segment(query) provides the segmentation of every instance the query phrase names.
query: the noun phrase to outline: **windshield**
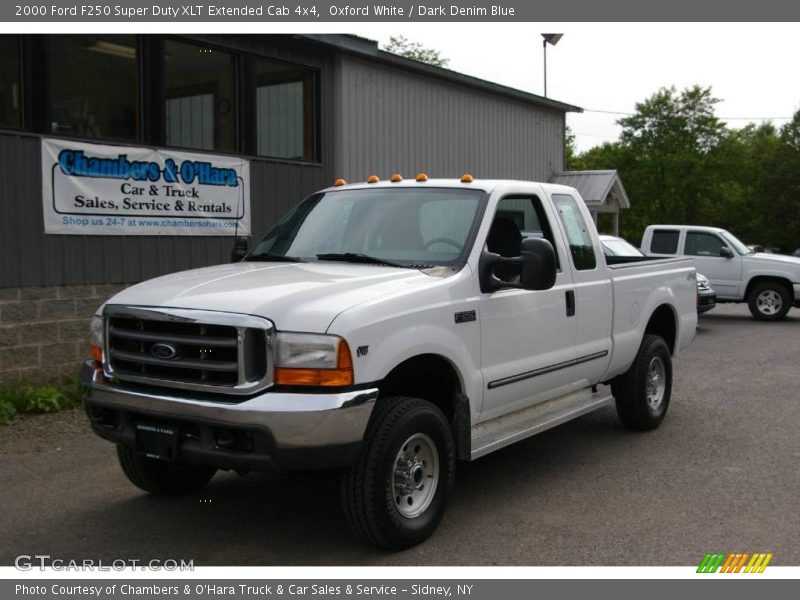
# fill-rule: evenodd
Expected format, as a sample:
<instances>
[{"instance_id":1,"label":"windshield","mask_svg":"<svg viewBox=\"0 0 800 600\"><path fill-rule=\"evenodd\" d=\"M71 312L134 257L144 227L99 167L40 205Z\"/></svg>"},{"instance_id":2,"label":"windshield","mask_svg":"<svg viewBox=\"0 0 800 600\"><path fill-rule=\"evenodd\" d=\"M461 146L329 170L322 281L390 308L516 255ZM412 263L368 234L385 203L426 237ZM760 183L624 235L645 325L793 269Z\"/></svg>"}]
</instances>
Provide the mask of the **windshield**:
<instances>
[{"instance_id":1,"label":"windshield","mask_svg":"<svg viewBox=\"0 0 800 600\"><path fill-rule=\"evenodd\" d=\"M751 254L753 253L748 247L732 234L726 231L719 231L724 240L730 244L738 254L743 255Z\"/></svg>"},{"instance_id":2,"label":"windshield","mask_svg":"<svg viewBox=\"0 0 800 600\"><path fill-rule=\"evenodd\" d=\"M601 242L604 248L606 255L625 257L641 257L645 255L638 249L623 239L619 238L612 239L606 238L601 238Z\"/></svg>"},{"instance_id":3,"label":"windshield","mask_svg":"<svg viewBox=\"0 0 800 600\"><path fill-rule=\"evenodd\" d=\"M285 216L261 241L247 257L252 260L262 257L285 257L308 260L341 260L349 262L365 262L364 258L379 259L395 266L434 265L454 265L463 254L477 219L483 191L433 188L379 188L335 191L313 195Z\"/></svg>"},{"instance_id":4,"label":"windshield","mask_svg":"<svg viewBox=\"0 0 800 600\"><path fill-rule=\"evenodd\" d=\"M734 250L740 254L753 254L753 251L744 244L734 235L726 231L719 231L722 238L732 246Z\"/></svg>"}]
</instances>

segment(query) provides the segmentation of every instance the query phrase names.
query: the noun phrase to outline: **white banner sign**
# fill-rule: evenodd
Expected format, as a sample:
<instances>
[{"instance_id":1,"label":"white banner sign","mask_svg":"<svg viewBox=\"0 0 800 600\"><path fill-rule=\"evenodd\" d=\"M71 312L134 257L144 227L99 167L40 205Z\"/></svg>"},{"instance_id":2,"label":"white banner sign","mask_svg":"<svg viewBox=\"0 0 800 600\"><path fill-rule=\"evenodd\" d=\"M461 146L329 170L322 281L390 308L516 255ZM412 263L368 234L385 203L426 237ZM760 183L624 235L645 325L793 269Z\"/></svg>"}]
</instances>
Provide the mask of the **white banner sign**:
<instances>
[{"instance_id":1,"label":"white banner sign","mask_svg":"<svg viewBox=\"0 0 800 600\"><path fill-rule=\"evenodd\" d=\"M108 146L52 139L42 139L43 204L45 233L87 235L250 235L249 161L235 157L133 147Z\"/></svg>"}]
</instances>

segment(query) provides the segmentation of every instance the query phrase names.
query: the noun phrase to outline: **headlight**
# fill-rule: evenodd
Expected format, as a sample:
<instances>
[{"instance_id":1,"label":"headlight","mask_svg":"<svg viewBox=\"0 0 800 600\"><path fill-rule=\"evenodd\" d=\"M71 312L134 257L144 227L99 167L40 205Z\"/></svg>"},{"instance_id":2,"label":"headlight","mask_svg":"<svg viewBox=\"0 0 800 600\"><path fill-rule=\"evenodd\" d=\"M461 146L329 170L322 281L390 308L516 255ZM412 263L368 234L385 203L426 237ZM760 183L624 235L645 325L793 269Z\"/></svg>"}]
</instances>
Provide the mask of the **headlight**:
<instances>
[{"instance_id":1,"label":"headlight","mask_svg":"<svg viewBox=\"0 0 800 600\"><path fill-rule=\"evenodd\" d=\"M308 386L343 386L352 385L354 380L351 355L347 342L342 338L331 335L279 332L276 339L275 364L275 383L279 385Z\"/></svg>"},{"instance_id":2,"label":"headlight","mask_svg":"<svg viewBox=\"0 0 800 600\"><path fill-rule=\"evenodd\" d=\"M102 363L103 357L102 353L104 330L104 322L101 315L94 315L90 321L90 345L91 343L90 353L95 362Z\"/></svg>"}]
</instances>

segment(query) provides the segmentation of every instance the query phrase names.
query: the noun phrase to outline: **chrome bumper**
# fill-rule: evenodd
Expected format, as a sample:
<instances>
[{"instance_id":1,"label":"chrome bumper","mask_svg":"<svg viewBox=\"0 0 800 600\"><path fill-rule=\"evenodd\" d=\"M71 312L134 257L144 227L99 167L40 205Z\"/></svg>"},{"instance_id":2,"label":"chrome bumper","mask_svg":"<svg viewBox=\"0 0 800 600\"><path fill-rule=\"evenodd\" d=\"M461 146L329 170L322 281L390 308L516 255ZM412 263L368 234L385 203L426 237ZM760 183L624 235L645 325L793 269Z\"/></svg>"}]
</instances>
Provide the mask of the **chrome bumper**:
<instances>
[{"instance_id":1,"label":"chrome bumper","mask_svg":"<svg viewBox=\"0 0 800 600\"><path fill-rule=\"evenodd\" d=\"M88 360L81 369L80 380L88 388L85 405L95 432L114 442L130 445L134 443L133 421L166 421L190 424L204 432L196 439L181 443L187 462L198 462L225 468L257 468L285 470L343 466L356 458L378 393L377 388L328 394L306 393L264 392L240 402L222 402L126 388L107 381L99 370ZM255 432L263 441L251 456L230 452L216 445L214 431L220 429ZM117 430L98 423L93 412L105 411L124 416Z\"/></svg>"}]
</instances>

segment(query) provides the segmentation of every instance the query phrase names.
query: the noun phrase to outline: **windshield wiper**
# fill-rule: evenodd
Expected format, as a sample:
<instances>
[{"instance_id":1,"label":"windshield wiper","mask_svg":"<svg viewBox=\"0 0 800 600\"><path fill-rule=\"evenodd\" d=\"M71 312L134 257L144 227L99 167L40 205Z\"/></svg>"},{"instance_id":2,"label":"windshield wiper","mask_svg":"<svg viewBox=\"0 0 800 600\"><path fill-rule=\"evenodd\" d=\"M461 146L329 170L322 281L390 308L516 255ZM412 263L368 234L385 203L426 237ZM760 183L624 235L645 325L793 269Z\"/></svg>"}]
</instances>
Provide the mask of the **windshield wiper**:
<instances>
[{"instance_id":1,"label":"windshield wiper","mask_svg":"<svg viewBox=\"0 0 800 600\"><path fill-rule=\"evenodd\" d=\"M353 253L348 252L344 253L327 253L317 254L316 257L319 260L339 261L380 265L402 268L419 269L429 268L433 265L421 264L405 264L384 259L360 253Z\"/></svg>"},{"instance_id":2,"label":"windshield wiper","mask_svg":"<svg viewBox=\"0 0 800 600\"><path fill-rule=\"evenodd\" d=\"M274 254L270 254L254 254L245 256L243 260L257 262L261 261L266 262L288 262L297 263L306 262L303 258Z\"/></svg>"}]
</instances>

